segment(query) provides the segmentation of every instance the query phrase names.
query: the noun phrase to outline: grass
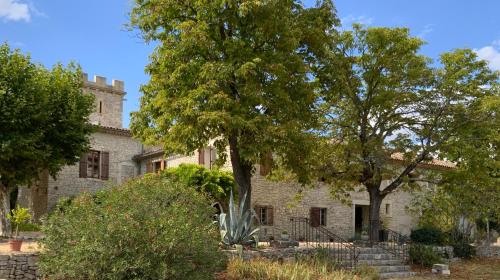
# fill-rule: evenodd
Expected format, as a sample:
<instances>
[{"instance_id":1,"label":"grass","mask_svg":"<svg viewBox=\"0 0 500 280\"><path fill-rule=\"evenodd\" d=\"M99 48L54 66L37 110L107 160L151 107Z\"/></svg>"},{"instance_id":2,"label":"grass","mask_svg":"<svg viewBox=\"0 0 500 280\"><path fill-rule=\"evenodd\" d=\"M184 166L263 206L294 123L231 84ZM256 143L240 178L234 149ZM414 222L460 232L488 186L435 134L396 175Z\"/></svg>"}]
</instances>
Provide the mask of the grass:
<instances>
[{"instance_id":1,"label":"grass","mask_svg":"<svg viewBox=\"0 0 500 280\"><path fill-rule=\"evenodd\" d=\"M349 271L322 264L316 260L312 262L308 261L278 262L265 259L256 259L249 261L245 261L238 258L233 258L229 263L226 272L218 276L217 280L374 280L379 279L378 273L368 268L362 268L356 271Z\"/></svg>"},{"instance_id":2,"label":"grass","mask_svg":"<svg viewBox=\"0 0 500 280\"><path fill-rule=\"evenodd\" d=\"M452 263L450 267L451 273L451 277L447 277L443 276L439 277L430 273L428 269L422 269L422 271L426 271L421 275L410 279L415 280L443 279L466 280L489 280L500 279L500 259L496 258L476 258L471 260L465 260L454 263ZM417 267L417 271L419 270Z\"/></svg>"}]
</instances>

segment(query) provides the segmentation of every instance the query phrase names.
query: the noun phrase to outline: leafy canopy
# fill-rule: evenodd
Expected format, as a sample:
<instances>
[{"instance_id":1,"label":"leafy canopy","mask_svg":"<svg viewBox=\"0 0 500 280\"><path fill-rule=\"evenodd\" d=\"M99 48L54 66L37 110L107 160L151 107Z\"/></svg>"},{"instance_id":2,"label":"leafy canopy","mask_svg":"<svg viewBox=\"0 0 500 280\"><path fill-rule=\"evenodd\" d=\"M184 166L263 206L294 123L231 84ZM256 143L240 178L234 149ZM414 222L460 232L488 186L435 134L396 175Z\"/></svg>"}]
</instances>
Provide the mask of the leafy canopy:
<instances>
[{"instance_id":1,"label":"leafy canopy","mask_svg":"<svg viewBox=\"0 0 500 280\"><path fill-rule=\"evenodd\" d=\"M49 70L38 64L33 63L29 55L24 55L18 50L11 50L8 45L4 44L0 46L0 180L3 186L9 186L28 183L37 176L41 170L47 170L53 175L63 166L77 161L79 156L88 148L88 138L92 128L87 121L93 107L93 100L91 96L82 93L82 82L80 69L72 63L66 68L59 63Z\"/></svg>"},{"instance_id":2,"label":"leafy canopy","mask_svg":"<svg viewBox=\"0 0 500 280\"><path fill-rule=\"evenodd\" d=\"M252 164L257 162L262 154L281 148L295 147L300 150L300 141L307 141L303 134L315 117L312 106L316 99L310 74L311 66L319 55L338 21L335 16L333 4L329 1L319 1L316 8L304 8L299 1L279 0L268 1L246 0L190 0L186 1L162 0L136 0L131 15L131 25L139 30L146 40L160 42L151 56L146 71L151 77L150 82L142 87L141 110L132 115L131 131L150 144L162 143L167 153L190 153L214 139L221 161L226 159L226 149L231 138L238 148L232 150L246 167L252 169Z\"/></svg>"}]
</instances>

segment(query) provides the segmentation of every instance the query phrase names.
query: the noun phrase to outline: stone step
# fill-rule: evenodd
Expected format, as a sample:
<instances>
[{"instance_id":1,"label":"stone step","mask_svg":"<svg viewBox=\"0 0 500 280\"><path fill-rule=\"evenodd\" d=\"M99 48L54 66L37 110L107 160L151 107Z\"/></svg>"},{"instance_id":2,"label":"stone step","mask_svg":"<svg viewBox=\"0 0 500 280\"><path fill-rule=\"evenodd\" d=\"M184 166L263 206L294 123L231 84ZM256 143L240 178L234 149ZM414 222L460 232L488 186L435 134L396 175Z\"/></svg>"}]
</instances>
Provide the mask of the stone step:
<instances>
[{"instance_id":1,"label":"stone step","mask_svg":"<svg viewBox=\"0 0 500 280\"><path fill-rule=\"evenodd\" d=\"M402 265L386 265L382 266L371 266L378 270L379 273L398 272L410 272L411 270L410 266Z\"/></svg>"},{"instance_id":2,"label":"stone step","mask_svg":"<svg viewBox=\"0 0 500 280\"><path fill-rule=\"evenodd\" d=\"M358 264L364 264L369 266L373 266L392 265L403 265L403 261L402 261L398 259L392 259L386 260L388 259L376 260L368 260L364 259L366 260L358 260Z\"/></svg>"},{"instance_id":3,"label":"stone step","mask_svg":"<svg viewBox=\"0 0 500 280\"><path fill-rule=\"evenodd\" d=\"M377 254L361 254L358 256L358 260L399 260L400 258L391 254L387 253L381 253Z\"/></svg>"},{"instance_id":4,"label":"stone step","mask_svg":"<svg viewBox=\"0 0 500 280\"><path fill-rule=\"evenodd\" d=\"M390 272L380 273L380 279L390 279L403 278L407 278L415 276L416 274L415 272L411 272L407 271L408 272Z\"/></svg>"}]
</instances>

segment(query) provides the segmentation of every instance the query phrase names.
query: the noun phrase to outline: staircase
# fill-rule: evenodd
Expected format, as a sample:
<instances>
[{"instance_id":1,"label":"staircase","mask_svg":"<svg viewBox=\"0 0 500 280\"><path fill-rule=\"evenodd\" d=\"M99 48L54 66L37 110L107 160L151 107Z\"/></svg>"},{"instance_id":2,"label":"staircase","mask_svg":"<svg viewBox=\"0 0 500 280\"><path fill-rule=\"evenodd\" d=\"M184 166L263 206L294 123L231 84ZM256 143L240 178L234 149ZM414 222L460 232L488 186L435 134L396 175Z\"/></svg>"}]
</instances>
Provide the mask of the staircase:
<instances>
[{"instance_id":1,"label":"staircase","mask_svg":"<svg viewBox=\"0 0 500 280\"><path fill-rule=\"evenodd\" d=\"M327 249L329 255L346 268L350 268L362 265L367 265L378 270L381 279L386 279L412 277L416 274L410 270L410 266L406 265L407 259L407 242L403 242L402 236L393 231L389 239L385 242L376 243L371 247L360 246L354 243L348 241L330 231L326 227L320 226L311 227L310 219L300 217L290 219L292 226L291 238L300 242L301 246L313 248L320 248Z\"/></svg>"},{"instance_id":2,"label":"staircase","mask_svg":"<svg viewBox=\"0 0 500 280\"><path fill-rule=\"evenodd\" d=\"M388 252L381 248L373 247L357 247L359 252L357 265L367 265L375 268L379 272L381 279L386 279L399 278L410 277L416 274L410 270L410 266L406 265L404 260L397 256Z\"/></svg>"}]
</instances>

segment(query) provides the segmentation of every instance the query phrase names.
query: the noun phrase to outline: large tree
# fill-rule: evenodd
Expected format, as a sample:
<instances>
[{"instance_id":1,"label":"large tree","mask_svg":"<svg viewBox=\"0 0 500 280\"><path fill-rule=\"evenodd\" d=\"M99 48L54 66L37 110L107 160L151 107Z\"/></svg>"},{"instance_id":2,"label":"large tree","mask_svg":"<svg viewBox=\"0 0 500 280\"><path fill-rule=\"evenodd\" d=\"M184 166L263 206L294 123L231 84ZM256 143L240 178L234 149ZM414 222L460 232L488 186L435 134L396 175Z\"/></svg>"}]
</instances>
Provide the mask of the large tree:
<instances>
[{"instance_id":1,"label":"large tree","mask_svg":"<svg viewBox=\"0 0 500 280\"><path fill-rule=\"evenodd\" d=\"M40 175L42 171L48 171L53 177L63 165L75 163L83 152L88 148L90 132L92 128L88 122L88 117L93 107L93 99L91 95L84 95L82 91L82 75L78 67L71 65L66 68L59 64L49 70L38 64L32 62L30 56L24 55L18 50L11 50L8 45L4 44L0 46L0 221L1 235L10 234L10 223L6 219L6 215L10 210L9 196L12 191L20 185L28 185Z\"/></svg>"},{"instance_id":2,"label":"large tree","mask_svg":"<svg viewBox=\"0 0 500 280\"><path fill-rule=\"evenodd\" d=\"M366 28L354 24L353 30L342 32L332 45L329 57L320 64L317 77L322 85L322 104L325 114L323 136L329 140L324 143L329 154L321 160L322 177L338 183L333 186L342 190L351 190L360 185L368 191L370 202L370 237L372 241L378 240L380 225L380 205L386 196L420 178L417 166L441 155L441 150L457 137L464 135L464 129L471 129L482 124L480 120L469 113L480 99L497 93L498 73L492 72L484 61L479 61L473 50L459 49L441 55L438 63L432 65L430 59L418 53L423 41L409 35L409 30L404 28Z\"/></svg>"},{"instance_id":3,"label":"large tree","mask_svg":"<svg viewBox=\"0 0 500 280\"><path fill-rule=\"evenodd\" d=\"M247 201L251 199L251 178L254 164L266 155L276 151L292 162L297 162L304 143L310 139L305 132L311 127L315 119L314 104L316 100L311 72L311 67L323 53L324 48L334 31L333 27L338 23L333 5L330 0L320 1L314 8L305 8L299 1L283 0L260 1L256 0L136 0L131 15L131 26L135 27L147 41L154 41L158 44L145 71L151 76L149 83L143 86L140 111L133 114L131 128L134 134L149 144L162 144L167 154L175 153L189 154L215 140L220 164L227 160L226 147L229 147L229 156L238 190L241 195L247 193Z\"/></svg>"}]
</instances>

